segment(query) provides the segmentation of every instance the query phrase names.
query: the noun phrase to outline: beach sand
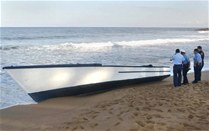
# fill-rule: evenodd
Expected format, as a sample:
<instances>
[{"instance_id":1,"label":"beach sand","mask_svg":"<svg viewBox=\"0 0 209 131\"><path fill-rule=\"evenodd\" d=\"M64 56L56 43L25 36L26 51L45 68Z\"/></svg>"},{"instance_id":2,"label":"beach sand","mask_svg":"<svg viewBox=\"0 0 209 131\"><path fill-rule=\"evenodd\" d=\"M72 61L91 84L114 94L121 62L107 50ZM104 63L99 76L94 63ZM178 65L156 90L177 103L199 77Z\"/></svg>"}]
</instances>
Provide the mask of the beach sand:
<instances>
[{"instance_id":1,"label":"beach sand","mask_svg":"<svg viewBox=\"0 0 209 131\"><path fill-rule=\"evenodd\" d=\"M165 131L185 131L198 130L209 131L209 72L204 72L202 75L202 81L196 84L192 84L184 85L175 89L172 84L172 76L162 81L148 83L128 86L110 91L87 96L76 96L57 98L47 100L38 104L28 105L23 105L0 110L0 125L1 131L7 131L26 130L30 131L37 130L53 130L57 131L66 130L73 131L77 130L90 131ZM190 83L193 79L193 74L189 74Z\"/></svg>"}]
</instances>

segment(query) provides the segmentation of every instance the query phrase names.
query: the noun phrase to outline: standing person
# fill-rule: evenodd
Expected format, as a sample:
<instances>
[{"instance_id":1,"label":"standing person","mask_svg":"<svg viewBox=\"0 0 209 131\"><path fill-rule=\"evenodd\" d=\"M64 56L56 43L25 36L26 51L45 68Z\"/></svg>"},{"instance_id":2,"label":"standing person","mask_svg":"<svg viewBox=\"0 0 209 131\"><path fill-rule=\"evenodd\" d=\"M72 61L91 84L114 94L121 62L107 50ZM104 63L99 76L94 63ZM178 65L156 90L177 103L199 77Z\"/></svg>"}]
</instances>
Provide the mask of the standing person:
<instances>
[{"instance_id":1,"label":"standing person","mask_svg":"<svg viewBox=\"0 0 209 131\"><path fill-rule=\"evenodd\" d=\"M202 64L202 60L201 56L198 52L198 49L194 49L194 59L193 57L194 61L194 81L191 83L197 83L200 79Z\"/></svg>"},{"instance_id":2,"label":"standing person","mask_svg":"<svg viewBox=\"0 0 209 131\"><path fill-rule=\"evenodd\" d=\"M190 65L190 61L188 56L187 56L185 51L183 50L181 50L181 54L182 54L185 60L183 62L183 84L188 84L189 82L188 83L187 72L189 71Z\"/></svg>"},{"instance_id":3,"label":"standing person","mask_svg":"<svg viewBox=\"0 0 209 131\"><path fill-rule=\"evenodd\" d=\"M180 86L181 86L182 74L181 75L182 69L182 64L184 60L184 59L183 55L180 54L180 50L178 49L176 49L175 54L172 58L171 60L173 60L173 82L175 87Z\"/></svg>"},{"instance_id":4,"label":"standing person","mask_svg":"<svg viewBox=\"0 0 209 131\"><path fill-rule=\"evenodd\" d=\"M201 55L202 61L202 65L200 71L200 76L198 80L199 81L201 81L201 71L204 65L204 53L201 46L198 46L197 49L198 49L198 53Z\"/></svg>"}]
</instances>

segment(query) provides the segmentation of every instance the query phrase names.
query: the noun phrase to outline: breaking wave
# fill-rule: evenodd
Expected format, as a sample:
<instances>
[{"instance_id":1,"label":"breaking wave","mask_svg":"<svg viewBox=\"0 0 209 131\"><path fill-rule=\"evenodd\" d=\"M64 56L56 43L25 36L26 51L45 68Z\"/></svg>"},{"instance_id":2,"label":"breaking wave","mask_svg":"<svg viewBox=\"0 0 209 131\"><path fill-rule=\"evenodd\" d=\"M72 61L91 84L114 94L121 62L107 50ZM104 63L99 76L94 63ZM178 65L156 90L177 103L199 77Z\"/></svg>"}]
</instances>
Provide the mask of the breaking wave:
<instances>
[{"instance_id":1,"label":"breaking wave","mask_svg":"<svg viewBox=\"0 0 209 131\"><path fill-rule=\"evenodd\" d=\"M110 42L112 41L106 42L99 42L81 43L68 43L45 45L46 44L39 45L41 44L29 46L23 45L18 46L6 45L2 45L0 46L0 50L13 50L21 48L25 48L41 50L49 49L50 50L56 50L63 49L61 50L76 49L87 49L92 50L97 49L116 48L128 48L145 46L149 46L156 45L154 46L161 45L165 45L181 43L185 43L201 41L209 40L209 38L189 38L191 39L185 38L180 38L182 39L176 38L172 38L174 39L162 39L144 40L132 41L128 41Z\"/></svg>"},{"instance_id":2,"label":"breaking wave","mask_svg":"<svg viewBox=\"0 0 209 131\"><path fill-rule=\"evenodd\" d=\"M0 46L0 50L7 50L18 49L20 47L18 46L11 46L7 45L9 46Z\"/></svg>"},{"instance_id":3,"label":"breaking wave","mask_svg":"<svg viewBox=\"0 0 209 131\"><path fill-rule=\"evenodd\" d=\"M207 39L200 38L196 39L163 39L147 40L129 41L111 42L112 41L106 42L100 42L82 43L66 43L53 45L49 45L37 46L31 47L34 48L39 49L39 50L43 48L44 49L56 50L61 49L67 50L70 49L83 49L83 48L92 50L93 49L97 49L114 48L126 48L136 47L156 45L166 45L180 43L186 43L199 41L203 41L207 40Z\"/></svg>"},{"instance_id":4,"label":"breaking wave","mask_svg":"<svg viewBox=\"0 0 209 131\"><path fill-rule=\"evenodd\" d=\"M209 34L209 31L198 31L198 33L203 34Z\"/></svg>"}]
</instances>

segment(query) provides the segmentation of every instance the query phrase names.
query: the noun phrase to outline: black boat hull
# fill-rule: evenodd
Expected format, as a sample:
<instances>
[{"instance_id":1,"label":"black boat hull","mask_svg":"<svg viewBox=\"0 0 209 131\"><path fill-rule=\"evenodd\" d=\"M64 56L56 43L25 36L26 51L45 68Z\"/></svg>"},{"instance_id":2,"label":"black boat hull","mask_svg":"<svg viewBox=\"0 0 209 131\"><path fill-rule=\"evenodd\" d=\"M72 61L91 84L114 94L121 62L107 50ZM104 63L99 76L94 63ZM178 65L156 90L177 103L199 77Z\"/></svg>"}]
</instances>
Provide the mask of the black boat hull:
<instances>
[{"instance_id":1,"label":"black boat hull","mask_svg":"<svg viewBox=\"0 0 209 131\"><path fill-rule=\"evenodd\" d=\"M29 93L29 94L32 98L34 101L38 102L51 98L68 96L85 94L94 93L98 92L103 91L111 90L123 87L128 85L135 84L151 82L156 81L160 81L170 76L171 75L167 75L163 76L158 76L145 78L133 79L117 81L106 82L94 84L83 85L81 86L69 87L58 89L51 90L39 92L33 93Z\"/></svg>"}]
</instances>

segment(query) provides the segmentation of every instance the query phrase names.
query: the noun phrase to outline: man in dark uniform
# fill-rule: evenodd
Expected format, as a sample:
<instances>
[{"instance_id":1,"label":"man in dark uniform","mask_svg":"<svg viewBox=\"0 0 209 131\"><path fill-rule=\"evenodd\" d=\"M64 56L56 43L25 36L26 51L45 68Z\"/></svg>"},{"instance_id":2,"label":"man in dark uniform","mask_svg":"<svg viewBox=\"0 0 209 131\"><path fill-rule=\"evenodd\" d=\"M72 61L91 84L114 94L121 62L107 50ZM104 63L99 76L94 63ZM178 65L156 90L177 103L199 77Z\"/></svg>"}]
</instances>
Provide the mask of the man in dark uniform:
<instances>
[{"instance_id":1,"label":"man in dark uniform","mask_svg":"<svg viewBox=\"0 0 209 131\"><path fill-rule=\"evenodd\" d=\"M191 83L196 83L200 80L200 76L202 64L202 60L201 56L198 52L198 49L194 49L194 59L193 57L194 61L194 81Z\"/></svg>"},{"instance_id":2,"label":"man in dark uniform","mask_svg":"<svg viewBox=\"0 0 209 131\"><path fill-rule=\"evenodd\" d=\"M202 64L200 70L200 76L198 80L199 81L201 81L201 71L204 65L204 53L201 46L199 46L197 47L198 51L198 52L201 56L202 60Z\"/></svg>"}]
</instances>

